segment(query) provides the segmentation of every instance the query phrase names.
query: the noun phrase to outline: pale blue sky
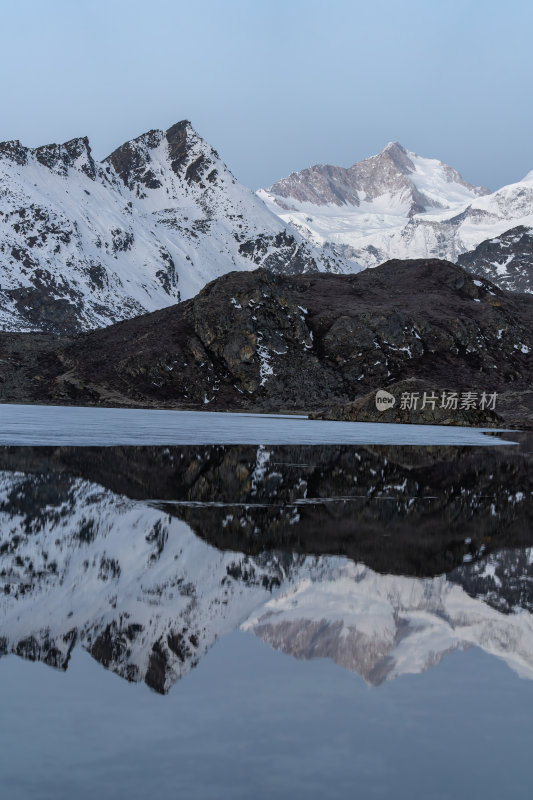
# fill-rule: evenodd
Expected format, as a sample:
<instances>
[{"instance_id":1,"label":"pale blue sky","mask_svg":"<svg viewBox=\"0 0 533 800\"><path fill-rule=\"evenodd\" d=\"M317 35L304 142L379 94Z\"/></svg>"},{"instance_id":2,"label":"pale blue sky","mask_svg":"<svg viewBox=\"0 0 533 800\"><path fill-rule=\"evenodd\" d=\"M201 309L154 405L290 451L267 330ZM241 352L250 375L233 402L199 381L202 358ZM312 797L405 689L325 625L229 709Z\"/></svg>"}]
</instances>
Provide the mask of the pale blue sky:
<instances>
[{"instance_id":1,"label":"pale blue sky","mask_svg":"<svg viewBox=\"0 0 533 800\"><path fill-rule=\"evenodd\" d=\"M532 126L533 4L528 0L382 0L378 3L343 0L96 0L1 0L1 91L0 140L17 138L32 146L88 134L96 157L101 159L122 142L152 128L163 128L188 117L201 135L217 149L239 180L255 188L316 162L349 165L380 150L392 139L423 155L439 157L459 169L467 180L494 188L517 179L533 168Z\"/></svg>"}]
</instances>

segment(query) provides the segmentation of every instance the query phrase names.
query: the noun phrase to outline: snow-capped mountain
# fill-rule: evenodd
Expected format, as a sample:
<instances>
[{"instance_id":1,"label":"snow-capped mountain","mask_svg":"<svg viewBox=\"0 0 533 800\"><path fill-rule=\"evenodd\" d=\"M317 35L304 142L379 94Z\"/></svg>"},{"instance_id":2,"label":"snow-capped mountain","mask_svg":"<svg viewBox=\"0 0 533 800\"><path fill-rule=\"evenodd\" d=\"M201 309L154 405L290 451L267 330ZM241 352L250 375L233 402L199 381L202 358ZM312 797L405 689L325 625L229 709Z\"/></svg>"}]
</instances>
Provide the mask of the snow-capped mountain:
<instances>
[{"instance_id":1,"label":"snow-capped mountain","mask_svg":"<svg viewBox=\"0 0 533 800\"><path fill-rule=\"evenodd\" d=\"M216 153L185 120L165 131L153 130L123 145L101 163L94 160L86 137L30 150L16 141L0 143L0 327L10 330L38 330L68 332L100 326L173 304L196 294L208 281L231 270L253 269L260 265L280 272L343 271L343 262L330 250L318 251L269 211L254 193L237 182Z\"/></svg>"},{"instance_id":2,"label":"snow-capped mountain","mask_svg":"<svg viewBox=\"0 0 533 800\"><path fill-rule=\"evenodd\" d=\"M257 193L281 219L297 228L315 246L333 245L357 266L372 267L392 258L438 257L456 262L460 255L473 250L486 240L493 239L518 226L533 227L533 171L518 183L506 186L493 193L482 187L476 187L466 182L457 171L440 161L421 157L397 143L389 143L381 153L347 168L319 165L294 174ZM499 270L487 271L486 277L500 278L502 287L523 291L523 285L519 286L496 255L489 264L499 263Z\"/></svg>"},{"instance_id":3,"label":"snow-capped mountain","mask_svg":"<svg viewBox=\"0 0 533 800\"><path fill-rule=\"evenodd\" d=\"M488 189L474 186L466 182L456 170L437 160L424 158L407 151L397 142L391 142L378 154L347 168L319 164L276 182L268 191L282 208L285 202L288 211L296 208L299 203L305 208L307 204L318 205L353 206L360 209L360 213L388 213L392 215L409 217L435 209L448 209L489 193Z\"/></svg>"},{"instance_id":4,"label":"snow-capped mountain","mask_svg":"<svg viewBox=\"0 0 533 800\"><path fill-rule=\"evenodd\" d=\"M248 270L261 266L277 272L293 274L312 271L351 272L394 258L439 257L462 262L468 269L495 280L502 288L531 291L533 260L528 248L511 241L517 253L510 259L508 230L519 227L527 238L533 225L533 171L522 181L494 192L467 183L454 169L435 159L422 158L391 142L380 154L347 168L319 165L294 174L255 194L237 182L218 155L185 120L164 131L153 130L125 143L100 163L94 160L87 138L30 149L15 141L0 143L0 328L7 330L36 330L66 333L103 326L192 297L211 279L233 270Z\"/></svg>"},{"instance_id":5,"label":"snow-capped mountain","mask_svg":"<svg viewBox=\"0 0 533 800\"><path fill-rule=\"evenodd\" d=\"M450 651L476 645L502 659L521 676L533 679L533 622L530 613L517 605L504 614L495 601L498 583L491 583L491 606L481 597L472 597L444 576L423 579L381 574L339 556L310 556L270 551L251 556L216 549L195 536L185 523L146 503L132 501L88 480L54 475L1 472L0 481L0 656L10 653L66 669L73 646L83 646L98 661L129 681L144 681L158 692L165 692L194 666L216 639L242 626L284 651L300 658L328 657L374 684L407 673L418 673L439 662ZM482 574L498 576L497 556L493 556ZM528 566L533 562L531 550L523 554Z\"/></svg>"}]
</instances>

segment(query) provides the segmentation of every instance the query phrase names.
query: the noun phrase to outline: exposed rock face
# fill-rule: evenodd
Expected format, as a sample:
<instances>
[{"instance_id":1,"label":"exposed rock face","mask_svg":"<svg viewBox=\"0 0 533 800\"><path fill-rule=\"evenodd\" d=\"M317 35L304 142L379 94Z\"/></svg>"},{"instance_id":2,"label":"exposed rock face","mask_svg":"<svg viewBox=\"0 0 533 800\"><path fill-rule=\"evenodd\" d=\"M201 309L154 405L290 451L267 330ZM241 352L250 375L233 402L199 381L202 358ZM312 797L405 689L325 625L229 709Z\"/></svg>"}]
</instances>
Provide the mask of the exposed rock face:
<instances>
[{"instance_id":1,"label":"exposed rock face","mask_svg":"<svg viewBox=\"0 0 533 800\"><path fill-rule=\"evenodd\" d=\"M479 275L490 280L502 288L514 291L533 293L533 233L531 228L518 226L492 239L483 242L472 251L463 254L458 257L457 262L471 273Z\"/></svg>"},{"instance_id":2,"label":"exposed rock face","mask_svg":"<svg viewBox=\"0 0 533 800\"><path fill-rule=\"evenodd\" d=\"M281 276L262 270L247 274L231 273L209 284L196 298L176 306L70 340L31 335L3 334L0 339L1 398L5 401L35 401L67 403L157 405L172 407L243 408L273 411L299 409L308 411L346 403L411 377L426 383L428 391L436 387L459 392L496 392L528 395L531 391L532 312L533 297L503 292L484 279L474 279L458 266L438 261L393 262L355 276Z\"/></svg>"},{"instance_id":3,"label":"exposed rock face","mask_svg":"<svg viewBox=\"0 0 533 800\"><path fill-rule=\"evenodd\" d=\"M19 141L0 143L0 327L6 330L37 330L56 333L69 333L100 327L169 305L194 295L210 280L229 271L264 266L275 271L293 273L323 270L342 271L346 267L331 247L318 251L269 211L252 191L237 183L216 152L198 136L188 121L179 122L167 131L152 130L118 148L100 164L93 159L87 137L33 149L23 147Z\"/></svg>"}]
</instances>

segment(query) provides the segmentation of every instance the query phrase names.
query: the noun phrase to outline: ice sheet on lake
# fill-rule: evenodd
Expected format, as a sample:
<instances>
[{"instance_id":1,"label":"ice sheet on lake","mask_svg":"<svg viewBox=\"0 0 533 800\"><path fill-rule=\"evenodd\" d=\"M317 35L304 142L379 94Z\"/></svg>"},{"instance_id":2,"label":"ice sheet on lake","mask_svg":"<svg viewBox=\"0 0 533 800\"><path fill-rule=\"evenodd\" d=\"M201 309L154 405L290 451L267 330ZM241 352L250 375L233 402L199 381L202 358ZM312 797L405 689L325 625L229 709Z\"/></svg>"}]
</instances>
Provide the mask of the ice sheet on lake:
<instances>
[{"instance_id":1,"label":"ice sheet on lake","mask_svg":"<svg viewBox=\"0 0 533 800\"><path fill-rule=\"evenodd\" d=\"M486 435L495 429L351 422L312 420L299 416L265 415L233 413L165 410L119 409L0 404L0 445L60 446L231 444L273 445L292 444L377 444L473 446L514 443Z\"/></svg>"}]
</instances>

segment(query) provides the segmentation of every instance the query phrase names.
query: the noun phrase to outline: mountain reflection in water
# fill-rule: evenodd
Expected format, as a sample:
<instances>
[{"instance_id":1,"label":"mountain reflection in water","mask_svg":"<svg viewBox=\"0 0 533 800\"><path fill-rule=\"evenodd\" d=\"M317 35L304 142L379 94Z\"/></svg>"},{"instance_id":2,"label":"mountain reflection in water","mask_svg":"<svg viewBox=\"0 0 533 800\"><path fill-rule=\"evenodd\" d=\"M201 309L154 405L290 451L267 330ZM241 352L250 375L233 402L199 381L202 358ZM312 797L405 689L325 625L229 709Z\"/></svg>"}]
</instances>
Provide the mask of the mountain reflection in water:
<instances>
[{"instance_id":1,"label":"mountain reflection in water","mask_svg":"<svg viewBox=\"0 0 533 800\"><path fill-rule=\"evenodd\" d=\"M74 646L82 646L100 663L130 681L143 681L162 694L191 669L218 638L238 628L251 631L277 649L301 659L327 657L375 685L405 673L418 673L438 662L446 653L475 645L501 658L522 677L533 678L533 546L531 466L531 436L523 435L519 447L461 448L369 446L223 446L0 449L0 655L12 653L66 670Z\"/></svg>"}]
</instances>

